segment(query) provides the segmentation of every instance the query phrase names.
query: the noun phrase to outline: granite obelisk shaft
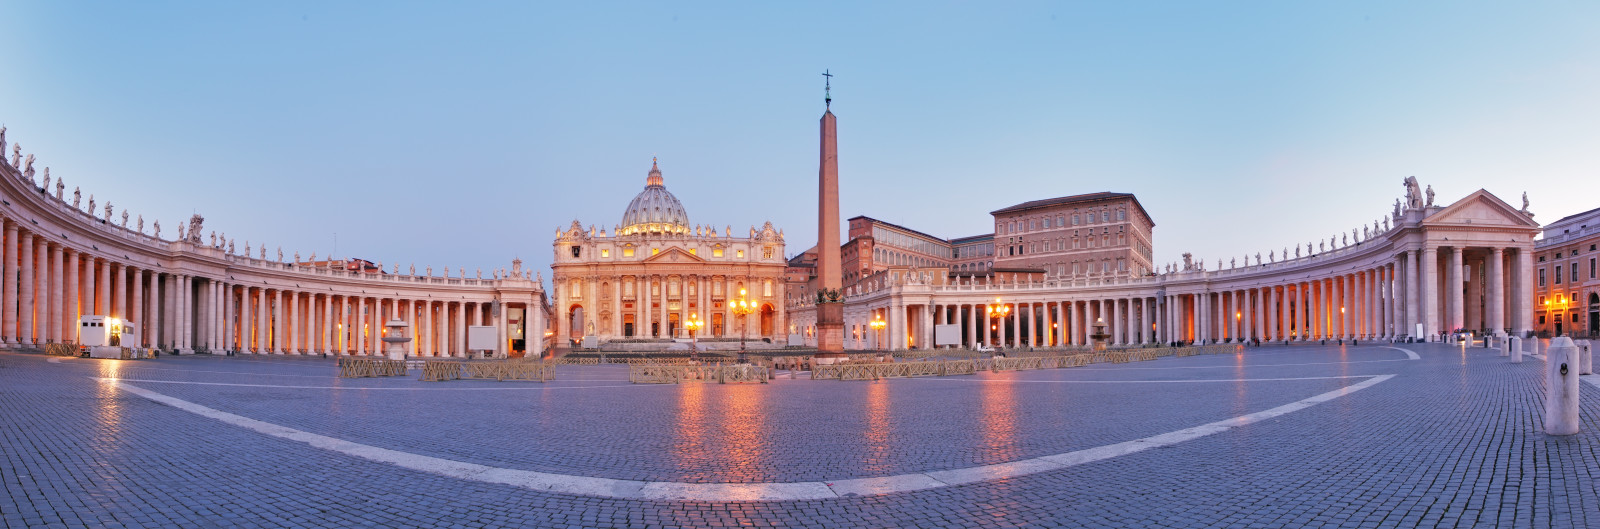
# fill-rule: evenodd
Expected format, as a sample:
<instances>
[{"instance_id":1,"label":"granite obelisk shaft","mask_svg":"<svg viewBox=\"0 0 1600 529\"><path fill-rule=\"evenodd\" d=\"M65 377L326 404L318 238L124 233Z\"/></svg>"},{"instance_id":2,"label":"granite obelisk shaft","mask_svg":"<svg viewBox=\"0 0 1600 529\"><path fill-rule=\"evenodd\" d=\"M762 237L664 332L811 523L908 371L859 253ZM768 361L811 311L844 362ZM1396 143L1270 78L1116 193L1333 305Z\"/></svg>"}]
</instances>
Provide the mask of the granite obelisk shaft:
<instances>
[{"instance_id":1,"label":"granite obelisk shaft","mask_svg":"<svg viewBox=\"0 0 1600 529\"><path fill-rule=\"evenodd\" d=\"M836 118L829 110L821 117L821 146L819 176L819 207L817 252L818 258L816 267L818 288L836 291L842 289L842 262L840 253L839 226L840 219L836 133ZM817 342L819 355L825 356L829 353L842 353L844 349L844 326L842 314L843 303L817 303Z\"/></svg>"}]
</instances>

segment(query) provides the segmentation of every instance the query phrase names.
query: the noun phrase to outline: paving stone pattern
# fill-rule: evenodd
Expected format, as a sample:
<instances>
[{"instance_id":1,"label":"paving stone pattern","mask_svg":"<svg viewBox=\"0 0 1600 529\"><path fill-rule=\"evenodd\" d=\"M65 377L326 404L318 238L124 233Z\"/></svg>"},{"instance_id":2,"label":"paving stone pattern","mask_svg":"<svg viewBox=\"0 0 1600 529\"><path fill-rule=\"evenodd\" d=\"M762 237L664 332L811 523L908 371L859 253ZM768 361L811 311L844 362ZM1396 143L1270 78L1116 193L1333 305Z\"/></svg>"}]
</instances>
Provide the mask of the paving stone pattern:
<instances>
[{"instance_id":1,"label":"paving stone pattern","mask_svg":"<svg viewBox=\"0 0 1600 529\"><path fill-rule=\"evenodd\" d=\"M1600 527L1600 387L1583 384L1582 434L1556 438L1542 434L1543 360L1512 365L1495 351L1412 344L1421 360L1386 347L1290 346L1246 349L1244 353L1067 369L875 382L777 380L767 385L630 385L620 366L563 366L550 384L467 381L425 383L411 379L336 379L331 359L197 356L139 361L68 359L0 352L0 517L5 527L1193 527ZM1397 376L1364 390L1282 416L1175 445L1022 477L903 493L798 502L648 502L546 493L407 470L261 434L154 402L99 382L106 377L244 417L381 448L497 467L583 476L681 482L791 482L885 476L1007 462L1123 442L1273 408L1387 374Z\"/></svg>"}]
</instances>

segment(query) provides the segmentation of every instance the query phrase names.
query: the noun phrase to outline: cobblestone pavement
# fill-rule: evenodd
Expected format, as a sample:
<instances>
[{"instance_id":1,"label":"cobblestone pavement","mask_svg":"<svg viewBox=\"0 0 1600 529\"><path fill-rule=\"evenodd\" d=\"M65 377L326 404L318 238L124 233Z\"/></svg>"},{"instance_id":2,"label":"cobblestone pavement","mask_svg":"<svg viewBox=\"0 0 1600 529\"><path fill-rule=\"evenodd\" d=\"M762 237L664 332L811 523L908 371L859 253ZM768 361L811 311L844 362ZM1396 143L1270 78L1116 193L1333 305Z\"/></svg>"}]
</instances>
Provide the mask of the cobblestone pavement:
<instances>
[{"instance_id":1,"label":"cobblestone pavement","mask_svg":"<svg viewBox=\"0 0 1600 529\"><path fill-rule=\"evenodd\" d=\"M1581 434L1558 438L1542 434L1543 360L1512 364L1492 350L1413 344L1401 348L1328 346L1256 347L1238 354L959 377L850 382L781 378L768 385L630 385L621 366L567 366L549 383L467 381L424 383L411 379L336 379L331 359L193 356L142 361L88 360L0 352L0 516L5 527L717 527L721 526L844 527L1305 527L1600 527L1600 386L1584 384ZM693 483L781 483L880 477L992 465L1112 445L1246 416L1373 380L1382 374L1395 376L1303 409L1170 445L1039 473L915 491L803 501L669 502L551 493L409 469L242 428L137 395L106 379L257 421L372 447L495 468L612 479Z\"/></svg>"}]
</instances>

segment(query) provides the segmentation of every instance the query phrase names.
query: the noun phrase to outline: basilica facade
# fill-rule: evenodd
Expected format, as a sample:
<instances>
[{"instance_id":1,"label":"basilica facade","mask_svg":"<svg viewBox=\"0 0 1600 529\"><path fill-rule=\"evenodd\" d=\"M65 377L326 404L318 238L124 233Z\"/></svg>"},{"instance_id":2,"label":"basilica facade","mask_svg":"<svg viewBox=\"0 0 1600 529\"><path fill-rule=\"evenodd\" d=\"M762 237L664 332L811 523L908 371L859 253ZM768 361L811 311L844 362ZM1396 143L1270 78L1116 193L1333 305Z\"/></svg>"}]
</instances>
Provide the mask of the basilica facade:
<instances>
[{"instance_id":1,"label":"basilica facade","mask_svg":"<svg viewBox=\"0 0 1600 529\"><path fill-rule=\"evenodd\" d=\"M552 299L555 316L555 345L593 347L612 342L738 339L743 331L751 340L775 339L784 336L784 236L768 222L761 228L750 228L746 237L735 237L730 225L719 233L713 226L693 225L680 201L666 189L660 168L653 162L645 187L628 205L620 222L609 231L574 220L568 228L555 230ZM746 315L734 309L741 300L753 309Z\"/></svg>"}]
</instances>

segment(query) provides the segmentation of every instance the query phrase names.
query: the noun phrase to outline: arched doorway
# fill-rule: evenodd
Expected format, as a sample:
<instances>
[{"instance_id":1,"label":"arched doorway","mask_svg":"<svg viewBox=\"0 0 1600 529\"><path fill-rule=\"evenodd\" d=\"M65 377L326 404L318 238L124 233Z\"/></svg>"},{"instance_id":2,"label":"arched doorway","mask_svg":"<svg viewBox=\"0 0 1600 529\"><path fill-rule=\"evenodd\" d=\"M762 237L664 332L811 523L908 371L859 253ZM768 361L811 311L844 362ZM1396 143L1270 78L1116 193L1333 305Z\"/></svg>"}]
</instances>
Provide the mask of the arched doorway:
<instances>
[{"instance_id":1,"label":"arched doorway","mask_svg":"<svg viewBox=\"0 0 1600 529\"><path fill-rule=\"evenodd\" d=\"M1591 293L1588 300L1589 314L1589 320L1588 333L1589 337L1600 337L1600 294L1595 293Z\"/></svg>"},{"instance_id":2,"label":"arched doorway","mask_svg":"<svg viewBox=\"0 0 1600 529\"><path fill-rule=\"evenodd\" d=\"M771 304L763 304L760 310L760 324L759 322L760 335L767 337L771 337L774 333L775 319L775 310Z\"/></svg>"},{"instance_id":3,"label":"arched doorway","mask_svg":"<svg viewBox=\"0 0 1600 529\"><path fill-rule=\"evenodd\" d=\"M582 305L575 305L570 306L568 315L569 323L569 335L575 344L585 335L585 319L586 315Z\"/></svg>"}]
</instances>

